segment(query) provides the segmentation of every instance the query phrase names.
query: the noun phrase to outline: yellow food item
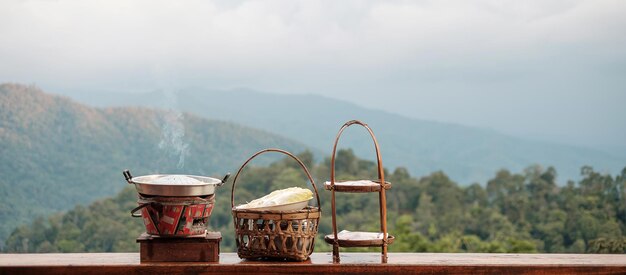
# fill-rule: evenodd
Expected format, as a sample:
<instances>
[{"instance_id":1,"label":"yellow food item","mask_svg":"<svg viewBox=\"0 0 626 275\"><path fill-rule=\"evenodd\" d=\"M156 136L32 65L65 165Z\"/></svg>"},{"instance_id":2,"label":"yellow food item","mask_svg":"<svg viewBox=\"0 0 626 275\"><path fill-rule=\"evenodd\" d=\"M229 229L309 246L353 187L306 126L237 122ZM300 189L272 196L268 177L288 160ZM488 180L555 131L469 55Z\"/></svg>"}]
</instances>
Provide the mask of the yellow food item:
<instances>
[{"instance_id":1,"label":"yellow food item","mask_svg":"<svg viewBox=\"0 0 626 275\"><path fill-rule=\"evenodd\" d=\"M246 204L238 206L238 208L254 208L281 205L309 200L314 196L311 190L298 187L292 187L286 189L276 190L265 196L254 200Z\"/></svg>"}]
</instances>

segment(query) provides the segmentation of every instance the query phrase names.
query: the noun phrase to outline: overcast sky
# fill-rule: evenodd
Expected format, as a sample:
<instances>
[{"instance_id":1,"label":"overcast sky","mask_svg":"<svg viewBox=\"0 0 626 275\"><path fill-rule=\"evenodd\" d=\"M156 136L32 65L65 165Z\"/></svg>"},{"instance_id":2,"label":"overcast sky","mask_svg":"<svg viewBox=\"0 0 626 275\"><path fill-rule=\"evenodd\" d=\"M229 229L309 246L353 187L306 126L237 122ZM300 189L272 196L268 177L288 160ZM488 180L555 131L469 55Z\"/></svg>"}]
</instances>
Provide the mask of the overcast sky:
<instances>
[{"instance_id":1,"label":"overcast sky","mask_svg":"<svg viewBox=\"0 0 626 275\"><path fill-rule=\"evenodd\" d=\"M626 1L312 1L65 1L24 1L2 0L0 4L0 82L34 83L46 91L61 93L68 91L150 91L154 89L178 89L191 86L225 89L243 87L269 92L318 94L417 118L480 126L516 135L596 147L626 147Z\"/></svg>"}]
</instances>

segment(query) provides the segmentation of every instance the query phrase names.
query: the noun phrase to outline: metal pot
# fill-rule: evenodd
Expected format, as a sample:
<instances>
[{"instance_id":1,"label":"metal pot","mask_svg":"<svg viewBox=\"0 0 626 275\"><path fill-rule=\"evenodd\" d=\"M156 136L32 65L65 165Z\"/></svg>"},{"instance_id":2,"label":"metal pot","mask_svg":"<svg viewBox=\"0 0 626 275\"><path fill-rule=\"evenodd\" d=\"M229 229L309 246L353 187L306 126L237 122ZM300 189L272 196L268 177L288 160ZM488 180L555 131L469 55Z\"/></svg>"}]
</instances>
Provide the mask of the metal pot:
<instances>
[{"instance_id":1,"label":"metal pot","mask_svg":"<svg viewBox=\"0 0 626 275\"><path fill-rule=\"evenodd\" d=\"M133 177L128 170L124 170L123 174L127 182L135 185L137 192L143 195L154 196L174 196L178 197L183 196L203 196L215 194L215 188L223 185L227 180L230 175L228 172L222 180L216 178L188 175L174 175L162 174ZM194 179L194 183L190 184L178 184L174 182L168 182L166 177L171 177L173 176L182 176Z\"/></svg>"}]
</instances>

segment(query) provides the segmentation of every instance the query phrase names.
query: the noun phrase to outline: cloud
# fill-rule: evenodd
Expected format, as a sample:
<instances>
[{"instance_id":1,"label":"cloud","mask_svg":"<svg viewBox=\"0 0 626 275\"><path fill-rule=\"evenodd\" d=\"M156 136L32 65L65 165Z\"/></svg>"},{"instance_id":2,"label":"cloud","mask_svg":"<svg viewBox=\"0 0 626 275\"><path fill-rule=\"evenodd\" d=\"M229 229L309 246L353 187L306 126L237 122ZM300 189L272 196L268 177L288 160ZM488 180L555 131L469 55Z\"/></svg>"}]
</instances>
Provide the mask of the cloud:
<instances>
[{"instance_id":1,"label":"cloud","mask_svg":"<svg viewBox=\"0 0 626 275\"><path fill-rule=\"evenodd\" d=\"M315 93L340 98L413 116L496 128L515 133L515 113L498 120L492 113L475 109L489 109L526 111L536 98L552 98L547 105L554 106L570 93L577 93L572 110L593 102L595 109L602 110L624 99L626 65L626 2L622 1L365 1L176 1L154 0L122 1L30 1L6 0L0 2L0 81L32 82L62 90L72 86L86 89L144 90L198 85L217 87L248 87L286 93ZM565 116L543 111L520 124L526 130L538 118L554 119L544 125L535 126L538 133L569 116L576 116L577 112L568 110ZM443 105L458 111L454 112L442 111ZM603 100L594 99L594 94L601 93ZM618 136L626 136L624 125ZM573 125L566 132L570 133L575 130ZM612 123L624 122L611 118Z\"/></svg>"},{"instance_id":2,"label":"cloud","mask_svg":"<svg viewBox=\"0 0 626 275\"><path fill-rule=\"evenodd\" d=\"M480 1L476 2L456 1L345 1L338 3L330 1L243 1L235 5L204 1L3 1L0 32L5 42L1 50L2 56L14 56L14 61L26 60L43 63L62 69L66 68L123 69L129 66L148 66L159 64L176 68L217 68L221 70L250 71L268 67L280 69L299 67L337 65L348 68L376 67L382 64L398 64L407 58L422 60L458 59L488 53L502 55L512 52L545 51L545 43L556 47L560 44L605 42L613 39L625 22L620 15L626 8L624 1L605 2L601 1L576 2L568 1ZM613 29L604 27L613 24Z\"/></svg>"}]
</instances>

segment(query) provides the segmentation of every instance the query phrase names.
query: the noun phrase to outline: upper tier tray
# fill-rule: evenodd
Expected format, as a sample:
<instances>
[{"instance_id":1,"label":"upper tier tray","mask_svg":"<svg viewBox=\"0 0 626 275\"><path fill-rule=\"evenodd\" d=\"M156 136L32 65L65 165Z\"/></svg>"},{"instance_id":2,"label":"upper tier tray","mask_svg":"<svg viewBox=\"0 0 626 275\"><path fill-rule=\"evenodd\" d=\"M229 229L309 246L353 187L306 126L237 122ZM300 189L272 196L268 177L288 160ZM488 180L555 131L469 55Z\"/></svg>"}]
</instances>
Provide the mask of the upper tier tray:
<instances>
[{"instance_id":1,"label":"upper tier tray","mask_svg":"<svg viewBox=\"0 0 626 275\"><path fill-rule=\"evenodd\" d=\"M380 181L376 180L375 181L369 180L353 180L349 181L336 181L334 185L334 190L338 192L351 192L356 193L373 192L377 192L381 191ZM330 181L326 181L324 184L325 190L332 190ZM384 186L386 190L391 188L391 183L387 182Z\"/></svg>"}]
</instances>

